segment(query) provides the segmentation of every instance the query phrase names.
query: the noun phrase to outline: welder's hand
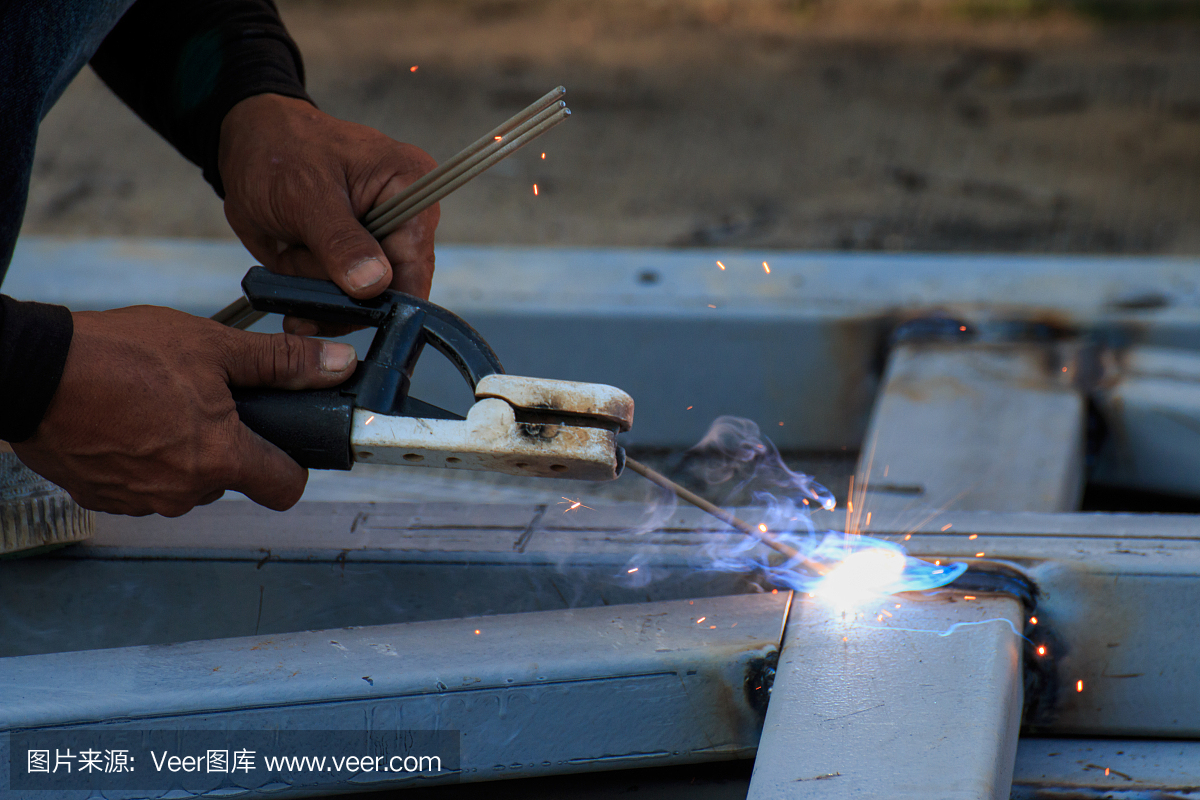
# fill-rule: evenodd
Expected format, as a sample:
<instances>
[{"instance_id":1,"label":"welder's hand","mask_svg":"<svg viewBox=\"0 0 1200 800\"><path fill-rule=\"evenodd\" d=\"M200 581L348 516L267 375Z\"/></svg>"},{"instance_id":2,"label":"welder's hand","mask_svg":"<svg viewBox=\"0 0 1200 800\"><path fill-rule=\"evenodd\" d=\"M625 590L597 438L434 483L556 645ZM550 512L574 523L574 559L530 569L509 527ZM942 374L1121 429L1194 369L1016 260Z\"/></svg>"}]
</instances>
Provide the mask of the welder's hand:
<instances>
[{"instance_id":1,"label":"welder's hand","mask_svg":"<svg viewBox=\"0 0 1200 800\"><path fill-rule=\"evenodd\" d=\"M144 306L115 311L74 313L74 332L60 385L34 437L12 446L24 464L67 490L80 505L95 510L134 515L157 513L173 517L219 498L227 488L240 491L259 504L281 511L298 502L307 481L307 470L240 423L229 387L325 388L343 382L355 369L354 350L348 345L284 334L247 333L170 309Z\"/></svg>"},{"instance_id":2,"label":"welder's hand","mask_svg":"<svg viewBox=\"0 0 1200 800\"><path fill-rule=\"evenodd\" d=\"M437 166L433 159L418 147L398 142L370 128L332 118L304 101L272 94L251 97L235 105L222 121L218 165L226 191L225 212L230 225L248 249L264 266L278 273L330 279L355 298L373 297L389 287L428 299L434 266L434 233L440 216L437 204L413 218L378 243L359 221L371 209ZM284 329L308 335L319 331L314 324L288 318ZM335 333L339 330L321 325L320 332Z\"/></svg>"}]
</instances>

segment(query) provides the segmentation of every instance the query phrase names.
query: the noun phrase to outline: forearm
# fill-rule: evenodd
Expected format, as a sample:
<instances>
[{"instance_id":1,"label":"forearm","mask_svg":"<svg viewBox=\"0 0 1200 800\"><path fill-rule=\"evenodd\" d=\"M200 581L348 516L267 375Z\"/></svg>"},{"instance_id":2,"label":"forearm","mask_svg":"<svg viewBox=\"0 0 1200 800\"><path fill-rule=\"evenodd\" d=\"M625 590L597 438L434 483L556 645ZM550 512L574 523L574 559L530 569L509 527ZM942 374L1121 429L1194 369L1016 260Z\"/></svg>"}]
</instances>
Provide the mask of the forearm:
<instances>
[{"instance_id":1,"label":"forearm","mask_svg":"<svg viewBox=\"0 0 1200 800\"><path fill-rule=\"evenodd\" d=\"M271 0L138 0L111 32L90 62L98 74L137 114L203 170L205 177L223 197L224 187L216 164L221 124L228 111L240 101L259 94L270 93L309 100L304 90L302 61Z\"/></svg>"}]
</instances>

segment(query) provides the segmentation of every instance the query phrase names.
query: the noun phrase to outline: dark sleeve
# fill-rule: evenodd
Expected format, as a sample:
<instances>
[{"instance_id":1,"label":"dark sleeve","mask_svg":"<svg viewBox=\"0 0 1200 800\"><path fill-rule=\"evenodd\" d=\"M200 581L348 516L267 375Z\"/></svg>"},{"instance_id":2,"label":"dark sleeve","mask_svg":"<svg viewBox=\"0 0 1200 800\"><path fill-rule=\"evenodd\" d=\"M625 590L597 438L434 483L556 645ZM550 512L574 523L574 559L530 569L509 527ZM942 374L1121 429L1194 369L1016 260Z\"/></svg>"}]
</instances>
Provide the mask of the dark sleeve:
<instances>
[{"instance_id":1,"label":"dark sleeve","mask_svg":"<svg viewBox=\"0 0 1200 800\"><path fill-rule=\"evenodd\" d=\"M62 306L17 301L0 294L0 386L5 387L0 393L0 441L21 442L34 434L52 399L62 376L73 333L73 322L69 310Z\"/></svg>"},{"instance_id":2,"label":"dark sleeve","mask_svg":"<svg viewBox=\"0 0 1200 800\"><path fill-rule=\"evenodd\" d=\"M301 57L283 24L272 0L138 0L105 39L90 63L107 85L145 121L189 159L201 167L205 178L223 198L224 190L216 164L220 125L227 112L241 100L266 92L310 100L305 91Z\"/></svg>"}]
</instances>

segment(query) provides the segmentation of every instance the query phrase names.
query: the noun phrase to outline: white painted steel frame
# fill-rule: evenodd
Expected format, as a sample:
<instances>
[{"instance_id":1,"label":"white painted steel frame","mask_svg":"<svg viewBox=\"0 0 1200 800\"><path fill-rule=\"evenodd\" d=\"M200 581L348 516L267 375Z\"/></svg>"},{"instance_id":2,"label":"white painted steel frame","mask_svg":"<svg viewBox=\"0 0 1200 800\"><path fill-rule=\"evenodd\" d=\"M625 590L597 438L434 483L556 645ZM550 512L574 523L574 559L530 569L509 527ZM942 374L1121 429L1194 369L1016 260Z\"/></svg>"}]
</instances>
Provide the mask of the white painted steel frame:
<instances>
[{"instance_id":1,"label":"white painted steel frame","mask_svg":"<svg viewBox=\"0 0 1200 800\"><path fill-rule=\"evenodd\" d=\"M747 800L875 798L894 800L1008 800L1022 712L1022 640L1018 634L1025 616L1019 601L1004 595L974 595L967 601L961 592L942 592L929 597L901 596L868 607L843 609L821 598L793 602Z\"/></svg>"},{"instance_id":2,"label":"white painted steel frame","mask_svg":"<svg viewBox=\"0 0 1200 800\"><path fill-rule=\"evenodd\" d=\"M101 723L110 728L223 730L267 728L323 730L461 730L461 780L470 781L750 757L757 745L766 698L757 687L769 658L777 652L790 595L780 593L450 620L0 659L0 786L8 786L8 731L72 727ZM291 796L305 786L275 787L270 796ZM388 786L386 781L347 783L342 789Z\"/></svg>"},{"instance_id":3,"label":"white painted steel frame","mask_svg":"<svg viewBox=\"0 0 1200 800\"><path fill-rule=\"evenodd\" d=\"M442 246L432 299L463 316L484 335L511 373L609 384L630 392L638 402L638 423L626 439L631 446L687 447L699 440L713 416L727 412L759 421L784 449L832 450L860 445L871 408L888 335L900 321L924 314L958 315L973 324L1020 319L1073 331L1119 349L1141 344L1200 352L1200 274L1196 259L1174 258L863 254L736 251ZM252 260L239 244L174 240L120 239L71 240L22 237L3 289L15 297L63 303L78 310L151 302L207 316L225 304ZM414 392L423 399L448 408L463 406L464 391L456 371L423 358ZM770 261L771 275L763 274L761 261Z\"/></svg>"}]
</instances>

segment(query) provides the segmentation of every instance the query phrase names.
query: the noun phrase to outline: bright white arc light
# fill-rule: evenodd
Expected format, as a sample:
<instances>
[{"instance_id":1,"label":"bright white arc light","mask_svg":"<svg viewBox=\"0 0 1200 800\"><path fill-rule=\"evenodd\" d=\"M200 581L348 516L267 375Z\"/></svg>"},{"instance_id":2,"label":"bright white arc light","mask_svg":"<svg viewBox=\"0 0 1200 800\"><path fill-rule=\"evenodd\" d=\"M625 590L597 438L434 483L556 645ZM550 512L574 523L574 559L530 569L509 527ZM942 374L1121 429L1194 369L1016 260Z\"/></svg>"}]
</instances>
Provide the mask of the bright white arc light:
<instances>
[{"instance_id":1,"label":"bright white arc light","mask_svg":"<svg viewBox=\"0 0 1200 800\"><path fill-rule=\"evenodd\" d=\"M875 547L853 552L829 572L814 589L814 594L842 608L854 607L879 596L892 593L902 580L906 565L906 556L900 551Z\"/></svg>"}]
</instances>

